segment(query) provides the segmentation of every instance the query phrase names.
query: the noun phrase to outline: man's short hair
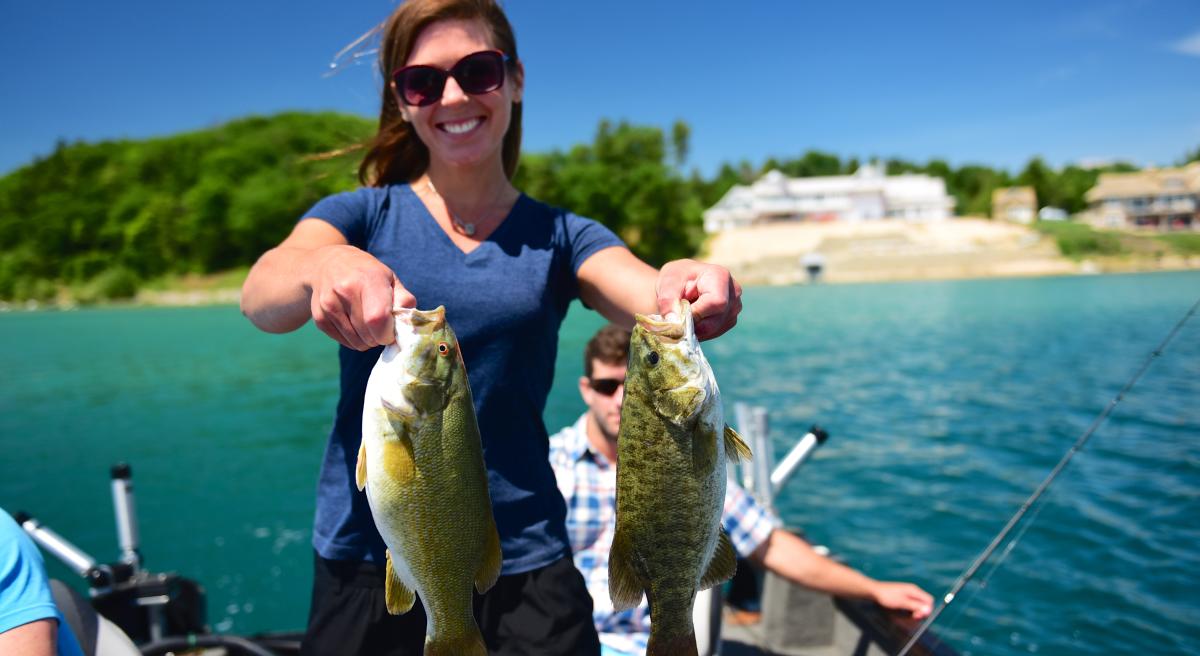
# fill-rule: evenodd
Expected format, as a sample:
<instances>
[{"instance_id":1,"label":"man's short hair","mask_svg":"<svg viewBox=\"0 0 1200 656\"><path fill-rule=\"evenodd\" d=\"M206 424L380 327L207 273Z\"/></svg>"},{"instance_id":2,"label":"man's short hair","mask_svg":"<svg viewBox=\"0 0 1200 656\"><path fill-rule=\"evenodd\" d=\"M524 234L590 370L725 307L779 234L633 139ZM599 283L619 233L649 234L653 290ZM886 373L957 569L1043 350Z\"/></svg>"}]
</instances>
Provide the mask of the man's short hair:
<instances>
[{"instance_id":1,"label":"man's short hair","mask_svg":"<svg viewBox=\"0 0 1200 656\"><path fill-rule=\"evenodd\" d=\"M611 365L627 365L631 333L627 330L615 324L608 324L599 330L587 343L584 353L584 371L586 377L591 378L593 371L593 364L595 360Z\"/></svg>"}]
</instances>

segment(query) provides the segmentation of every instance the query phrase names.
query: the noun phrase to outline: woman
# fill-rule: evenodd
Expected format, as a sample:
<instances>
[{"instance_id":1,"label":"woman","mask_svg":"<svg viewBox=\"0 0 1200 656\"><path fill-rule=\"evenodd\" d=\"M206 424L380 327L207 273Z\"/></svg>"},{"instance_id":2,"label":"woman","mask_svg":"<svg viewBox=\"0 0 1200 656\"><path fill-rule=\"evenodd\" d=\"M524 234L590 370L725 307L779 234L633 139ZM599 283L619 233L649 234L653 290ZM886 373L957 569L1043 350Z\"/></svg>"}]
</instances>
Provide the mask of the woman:
<instances>
[{"instance_id":1,"label":"woman","mask_svg":"<svg viewBox=\"0 0 1200 656\"><path fill-rule=\"evenodd\" d=\"M473 390L504 561L500 580L477 605L480 627L492 654L598 654L588 594L571 561L564 524L565 508L547 460L547 433L541 419L551 382L559 327L572 298L579 298L614 322L632 326L633 312L669 312L677 298L691 299L702 339L718 336L735 325L741 290L724 268L688 260L669 263L659 272L634 257L615 235L601 225L525 197L510 184L519 156L524 72L510 25L494 0L409 0L388 19L383 36L380 67L385 73L380 126L359 169L364 188L320 200L280 245L264 254L252 269L243 289L242 310L257 327L269 332L295 331L311 317L321 330L340 343L341 396L320 476L314 534L316 561L312 605L303 652L420 654L426 621L419 604L406 615L388 616L384 608L383 542L374 527L365 497L355 489L354 478L365 383L382 345L393 341L392 307L443 306L459 339Z\"/></svg>"}]
</instances>

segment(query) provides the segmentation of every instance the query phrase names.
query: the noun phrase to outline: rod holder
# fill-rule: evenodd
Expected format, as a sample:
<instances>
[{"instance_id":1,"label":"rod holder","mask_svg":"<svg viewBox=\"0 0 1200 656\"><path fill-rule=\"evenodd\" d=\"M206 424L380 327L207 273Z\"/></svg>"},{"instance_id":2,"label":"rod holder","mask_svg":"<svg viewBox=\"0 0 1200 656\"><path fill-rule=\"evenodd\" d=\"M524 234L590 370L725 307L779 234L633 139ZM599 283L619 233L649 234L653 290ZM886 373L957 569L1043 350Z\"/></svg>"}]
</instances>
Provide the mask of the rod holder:
<instances>
[{"instance_id":1,"label":"rod holder","mask_svg":"<svg viewBox=\"0 0 1200 656\"><path fill-rule=\"evenodd\" d=\"M113 581L113 573L108 566L98 564L94 558L33 517L23 512L18 512L13 517L26 533L43 549L58 559L88 581L93 588L105 587Z\"/></svg>"},{"instance_id":2,"label":"rod holder","mask_svg":"<svg viewBox=\"0 0 1200 656\"><path fill-rule=\"evenodd\" d=\"M771 496L777 495L797 469L814 453L816 448L828 439L828 433L815 424L810 430L792 449L772 472L770 478Z\"/></svg>"},{"instance_id":3,"label":"rod holder","mask_svg":"<svg viewBox=\"0 0 1200 656\"><path fill-rule=\"evenodd\" d=\"M139 538L133 488L131 467L125 463L118 463L112 467L112 493L119 545L121 552L120 561L138 570L142 563L142 558L139 549Z\"/></svg>"}]
</instances>

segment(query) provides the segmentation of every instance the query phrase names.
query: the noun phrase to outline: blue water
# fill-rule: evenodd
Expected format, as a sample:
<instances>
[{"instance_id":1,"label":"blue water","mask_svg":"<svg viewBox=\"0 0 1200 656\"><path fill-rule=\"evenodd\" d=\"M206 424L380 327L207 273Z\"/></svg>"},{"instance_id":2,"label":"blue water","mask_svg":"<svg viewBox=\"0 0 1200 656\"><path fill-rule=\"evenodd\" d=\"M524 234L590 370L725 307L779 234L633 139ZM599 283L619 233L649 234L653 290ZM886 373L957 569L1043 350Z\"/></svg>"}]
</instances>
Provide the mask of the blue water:
<instances>
[{"instance_id":1,"label":"blue water","mask_svg":"<svg viewBox=\"0 0 1200 656\"><path fill-rule=\"evenodd\" d=\"M777 500L785 521L874 577L915 581L939 597L974 559L1200 294L1200 272L1140 275L748 289L739 327L705 347L727 401L766 405L778 450L817 422L833 435ZM310 528L315 477L336 394L335 345L311 326L285 336L260 334L232 306L205 308L112 309L0 315L0 448L0 507L28 510L102 561L118 556L109 492L108 465L124 459L133 465L145 564L198 579L208 588L210 623L220 631L242 633L303 626L311 577ZM1023 538L994 573L988 567L939 620L933 629L965 654L1200 654L1200 389L1200 317L1188 324L1036 506ZM581 373L580 350L601 320L576 306L563 327L557 381L545 414L552 431L583 411L573 381ZM64 566L50 563L53 575L71 578Z\"/></svg>"}]
</instances>

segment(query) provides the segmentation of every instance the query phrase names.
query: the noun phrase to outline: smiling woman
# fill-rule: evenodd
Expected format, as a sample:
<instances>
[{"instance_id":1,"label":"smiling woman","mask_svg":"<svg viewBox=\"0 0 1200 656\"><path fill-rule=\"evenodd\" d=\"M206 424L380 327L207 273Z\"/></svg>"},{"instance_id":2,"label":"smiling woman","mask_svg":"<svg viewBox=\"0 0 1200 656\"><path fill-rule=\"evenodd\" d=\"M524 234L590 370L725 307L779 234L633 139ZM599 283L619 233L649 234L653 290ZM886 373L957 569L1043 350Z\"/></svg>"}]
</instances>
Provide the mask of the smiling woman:
<instances>
[{"instance_id":1,"label":"smiling woman","mask_svg":"<svg viewBox=\"0 0 1200 656\"><path fill-rule=\"evenodd\" d=\"M668 312L681 297L691 302L700 338L716 337L732 327L740 310L740 289L725 268L688 260L669 262L659 272L635 257L611 231L596 222L528 198L512 184L520 149L524 71L509 22L494 0L410 0L399 6L384 26L380 69L391 73L382 86L380 124L359 169L364 188L325 198L311 208L281 244L265 253L250 271L243 288L242 309L255 325L271 333L292 331L310 320L340 344L341 394L320 477L314 533L315 576L304 652L420 654L429 632L421 599L408 612L392 617L384 608L401 609L385 586L390 567L366 497L356 486L355 460L361 443L366 380L384 345L396 340L396 309L445 306L445 318L457 334L474 401L502 558L499 581L476 604L477 619L490 653L593 654L600 652L586 586L571 560L565 525L565 507L547 459L548 437L542 418L553 375L558 332L571 301L578 298L614 322L630 327L634 313Z\"/></svg>"}]
</instances>

